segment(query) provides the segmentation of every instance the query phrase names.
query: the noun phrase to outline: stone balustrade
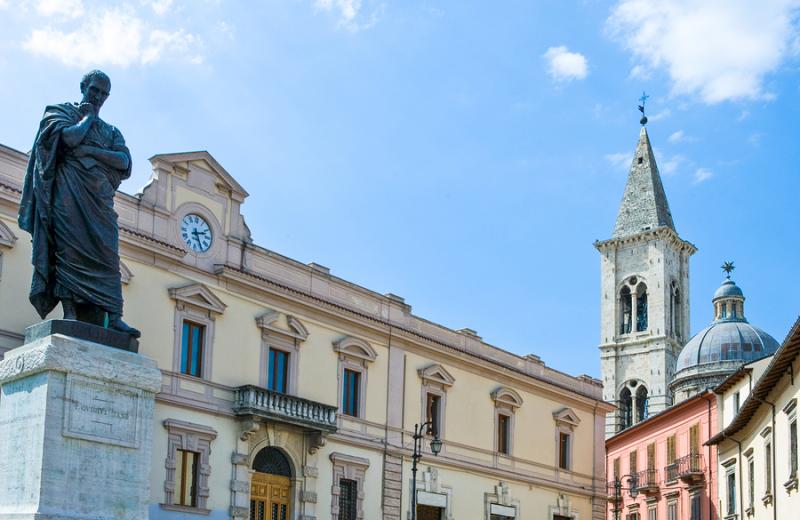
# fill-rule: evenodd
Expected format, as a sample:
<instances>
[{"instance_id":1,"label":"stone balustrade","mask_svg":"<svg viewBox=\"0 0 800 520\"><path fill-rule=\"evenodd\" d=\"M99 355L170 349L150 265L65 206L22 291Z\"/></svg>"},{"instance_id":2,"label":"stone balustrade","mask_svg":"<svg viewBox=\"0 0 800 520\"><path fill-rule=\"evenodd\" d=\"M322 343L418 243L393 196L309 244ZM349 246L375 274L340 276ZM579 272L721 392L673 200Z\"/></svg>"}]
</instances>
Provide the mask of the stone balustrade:
<instances>
[{"instance_id":1,"label":"stone balustrade","mask_svg":"<svg viewBox=\"0 0 800 520\"><path fill-rule=\"evenodd\" d=\"M252 385L245 385L235 389L233 410L236 415L260 417L276 421L293 424L324 432L334 432L337 428L336 412L337 407L270 390Z\"/></svg>"}]
</instances>

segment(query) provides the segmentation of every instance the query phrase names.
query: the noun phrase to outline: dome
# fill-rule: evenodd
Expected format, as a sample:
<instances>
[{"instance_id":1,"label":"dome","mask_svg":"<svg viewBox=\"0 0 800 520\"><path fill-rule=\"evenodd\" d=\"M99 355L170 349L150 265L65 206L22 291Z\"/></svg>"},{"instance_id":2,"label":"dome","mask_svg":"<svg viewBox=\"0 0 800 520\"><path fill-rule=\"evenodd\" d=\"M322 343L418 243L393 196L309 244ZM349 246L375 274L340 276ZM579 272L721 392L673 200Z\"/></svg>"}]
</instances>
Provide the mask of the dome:
<instances>
[{"instance_id":1,"label":"dome","mask_svg":"<svg viewBox=\"0 0 800 520\"><path fill-rule=\"evenodd\" d=\"M743 293L741 289L730 279L726 279L716 291L712 300L716 300L720 298L735 297L739 297L743 298Z\"/></svg>"},{"instance_id":2,"label":"dome","mask_svg":"<svg viewBox=\"0 0 800 520\"><path fill-rule=\"evenodd\" d=\"M682 350L677 360L676 371L680 371L685 369L702 365L717 365L721 362L728 361L737 361L743 364L773 354L779 346L778 342L770 335L757 327L751 325L745 321L724 321L718 320L701 331L692 338Z\"/></svg>"}]
</instances>

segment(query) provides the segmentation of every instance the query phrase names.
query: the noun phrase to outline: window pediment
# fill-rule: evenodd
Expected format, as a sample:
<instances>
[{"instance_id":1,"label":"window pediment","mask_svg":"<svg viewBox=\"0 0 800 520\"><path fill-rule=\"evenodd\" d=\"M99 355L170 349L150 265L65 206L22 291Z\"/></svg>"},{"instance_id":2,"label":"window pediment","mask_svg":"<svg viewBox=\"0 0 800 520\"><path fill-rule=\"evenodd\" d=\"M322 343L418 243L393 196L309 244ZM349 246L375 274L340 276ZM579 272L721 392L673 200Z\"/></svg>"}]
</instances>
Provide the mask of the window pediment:
<instances>
[{"instance_id":1,"label":"window pediment","mask_svg":"<svg viewBox=\"0 0 800 520\"><path fill-rule=\"evenodd\" d=\"M341 355L348 357L356 358L363 361L370 362L374 361L377 357L377 353L371 345L365 341L351 336L346 336L338 340L333 343L333 349Z\"/></svg>"},{"instance_id":2,"label":"window pediment","mask_svg":"<svg viewBox=\"0 0 800 520\"><path fill-rule=\"evenodd\" d=\"M306 340L309 334L308 330L299 319L291 315L285 314L273 309L267 309L265 312L256 318L256 324L264 331L269 331L291 337L302 341Z\"/></svg>"},{"instance_id":3,"label":"window pediment","mask_svg":"<svg viewBox=\"0 0 800 520\"><path fill-rule=\"evenodd\" d=\"M9 227L0 219L0 245L9 248L13 248L17 238Z\"/></svg>"},{"instance_id":4,"label":"window pediment","mask_svg":"<svg viewBox=\"0 0 800 520\"><path fill-rule=\"evenodd\" d=\"M417 371L424 383L435 383L447 387L452 386L456 379L440 364L434 364Z\"/></svg>"},{"instance_id":5,"label":"window pediment","mask_svg":"<svg viewBox=\"0 0 800 520\"><path fill-rule=\"evenodd\" d=\"M215 295L212 291L202 284L197 283L178 288L170 288L169 293L170 297L180 303L187 304L204 309L215 314L222 314L227 306L224 302Z\"/></svg>"},{"instance_id":6,"label":"window pediment","mask_svg":"<svg viewBox=\"0 0 800 520\"><path fill-rule=\"evenodd\" d=\"M500 387L492 392L491 396L494 401L496 406L503 406L510 407L513 409L520 407L522 405L523 401L520 395L513 389L506 387Z\"/></svg>"},{"instance_id":7,"label":"window pediment","mask_svg":"<svg viewBox=\"0 0 800 520\"><path fill-rule=\"evenodd\" d=\"M580 419L577 415L571 408L565 407L553 413L554 420L558 426L564 426L573 429L579 425Z\"/></svg>"}]
</instances>

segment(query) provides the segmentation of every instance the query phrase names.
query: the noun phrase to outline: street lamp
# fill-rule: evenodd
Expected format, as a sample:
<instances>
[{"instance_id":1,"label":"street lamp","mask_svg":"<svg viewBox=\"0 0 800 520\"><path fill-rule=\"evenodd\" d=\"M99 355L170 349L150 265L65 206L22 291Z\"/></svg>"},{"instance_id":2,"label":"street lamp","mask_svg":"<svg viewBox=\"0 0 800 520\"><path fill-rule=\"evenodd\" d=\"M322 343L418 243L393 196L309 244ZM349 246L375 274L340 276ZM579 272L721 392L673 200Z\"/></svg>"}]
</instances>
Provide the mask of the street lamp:
<instances>
[{"instance_id":1,"label":"street lamp","mask_svg":"<svg viewBox=\"0 0 800 520\"><path fill-rule=\"evenodd\" d=\"M616 476L613 482L614 492L614 514L615 520L620 520L620 504L622 499L621 493L623 489L630 492L631 497L635 498L638 494L638 484L636 475L627 474L622 476ZM621 480L628 476L628 482L630 487L626 488L623 488Z\"/></svg>"},{"instance_id":2,"label":"street lamp","mask_svg":"<svg viewBox=\"0 0 800 520\"><path fill-rule=\"evenodd\" d=\"M421 425L415 423L415 428L413 436L414 441L412 459L412 504L411 519L416 520L416 507L417 503L416 488L416 484L417 464L418 460L422 458L421 450L422 446L421 442L424 437L423 430L427 434L431 433L433 422L429 420ZM442 446L442 442L438 435L438 430L430 443L431 452L436 456L440 453Z\"/></svg>"}]
</instances>

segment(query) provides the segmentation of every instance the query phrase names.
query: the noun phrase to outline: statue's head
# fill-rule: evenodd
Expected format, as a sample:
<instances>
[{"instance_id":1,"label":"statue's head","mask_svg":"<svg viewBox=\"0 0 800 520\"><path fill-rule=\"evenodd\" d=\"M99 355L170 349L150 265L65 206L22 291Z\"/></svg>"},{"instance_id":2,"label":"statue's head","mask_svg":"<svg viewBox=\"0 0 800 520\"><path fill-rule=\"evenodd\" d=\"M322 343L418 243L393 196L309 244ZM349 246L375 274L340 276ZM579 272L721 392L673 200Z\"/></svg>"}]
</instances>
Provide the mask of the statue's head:
<instances>
[{"instance_id":1,"label":"statue's head","mask_svg":"<svg viewBox=\"0 0 800 520\"><path fill-rule=\"evenodd\" d=\"M83 96L82 102L88 102L95 106L96 111L100 109L110 93L111 84L110 79L105 73L99 70L93 70L83 76L80 84L81 92Z\"/></svg>"}]
</instances>

